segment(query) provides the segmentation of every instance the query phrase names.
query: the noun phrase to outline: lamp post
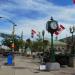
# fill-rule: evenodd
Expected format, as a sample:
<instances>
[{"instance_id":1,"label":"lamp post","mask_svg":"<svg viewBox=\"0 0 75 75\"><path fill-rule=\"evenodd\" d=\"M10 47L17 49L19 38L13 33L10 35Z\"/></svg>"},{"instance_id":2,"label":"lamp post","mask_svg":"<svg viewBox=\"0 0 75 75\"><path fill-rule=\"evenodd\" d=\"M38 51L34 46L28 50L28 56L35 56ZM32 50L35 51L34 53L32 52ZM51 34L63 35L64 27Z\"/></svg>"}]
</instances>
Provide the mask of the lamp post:
<instances>
[{"instance_id":1,"label":"lamp post","mask_svg":"<svg viewBox=\"0 0 75 75\"><path fill-rule=\"evenodd\" d=\"M74 41L73 34L75 31L75 27L74 26L69 28L70 30L71 35L72 33L72 43L71 54L73 57L75 55L74 46Z\"/></svg>"},{"instance_id":2,"label":"lamp post","mask_svg":"<svg viewBox=\"0 0 75 75\"><path fill-rule=\"evenodd\" d=\"M24 47L23 40L23 32L22 30L21 37L21 43L22 41L21 50L22 55L23 55L23 51L24 53L23 48Z\"/></svg>"},{"instance_id":3,"label":"lamp post","mask_svg":"<svg viewBox=\"0 0 75 75\"><path fill-rule=\"evenodd\" d=\"M13 26L12 37L13 41L12 39L12 50L14 53L14 36L15 30L15 26L17 26L13 21L9 19L4 17L0 17L0 18L4 18L5 19L11 23L13 24Z\"/></svg>"},{"instance_id":4,"label":"lamp post","mask_svg":"<svg viewBox=\"0 0 75 75\"><path fill-rule=\"evenodd\" d=\"M44 52L44 39L45 31L43 29L42 33L43 39L43 54Z\"/></svg>"},{"instance_id":5,"label":"lamp post","mask_svg":"<svg viewBox=\"0 0 75 75\"><path fill-rule=\"evenodd\" d=\"M69 61L69 66L71 67L75 67L75 55L74 44L74 40L73 35L75 31L75 27L74 26L69 28L71 35L72 33L71 45L72 43L71 48L71 55Z\"/></svg>"}]
</instances>

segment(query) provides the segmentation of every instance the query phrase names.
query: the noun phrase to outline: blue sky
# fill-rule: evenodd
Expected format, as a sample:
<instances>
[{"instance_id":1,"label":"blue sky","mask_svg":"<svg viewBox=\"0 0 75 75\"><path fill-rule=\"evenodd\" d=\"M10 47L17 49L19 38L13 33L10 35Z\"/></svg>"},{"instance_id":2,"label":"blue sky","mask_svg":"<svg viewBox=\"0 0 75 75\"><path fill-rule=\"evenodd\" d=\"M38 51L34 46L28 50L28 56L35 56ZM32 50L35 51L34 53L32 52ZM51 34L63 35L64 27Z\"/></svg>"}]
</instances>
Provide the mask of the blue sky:
<instances>
[{"instance_id":1,"label":"blue sky","mask_svg":"<svg viewBox=\"0 0 75 75\"><path fill-rule=\"evenodd\" d=\"M1 19L0 20L0 32L8 33L8 34L10 33L11 35L12 31L12 26L14 25L5 19L9 19L11 20L18 25L15 28L15 33L19 35L20 35L23 30L24 35L24 39L30 38L31 36L31 31L32 29L36 30L37 34L39 32L37 31L42 32L42 30L45 30L45 37L50 37L50 35L46 30L46 23L50 18L51 16L55 17L53 18L58 21L59 25L62 24L65 28L65 30L60 33L58 37L59 39L61 38L65 38L63 37L69 36L71 35L69 31L69 27L74 25L75 23L75 5L72 0L0 0L0 16L5 18ZM55 35L54 36L55 38Z\"/></svg>"}]
</instances>

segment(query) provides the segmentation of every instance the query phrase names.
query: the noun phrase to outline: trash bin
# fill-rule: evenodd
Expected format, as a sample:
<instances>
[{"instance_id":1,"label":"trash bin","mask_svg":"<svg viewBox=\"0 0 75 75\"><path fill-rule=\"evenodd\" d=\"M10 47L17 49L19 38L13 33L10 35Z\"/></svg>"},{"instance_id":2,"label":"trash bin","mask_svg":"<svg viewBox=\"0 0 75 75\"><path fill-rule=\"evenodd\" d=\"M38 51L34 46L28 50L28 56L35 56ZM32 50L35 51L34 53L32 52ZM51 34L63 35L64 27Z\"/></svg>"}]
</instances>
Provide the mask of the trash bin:
<instances>
[{"instance_id":1,"label":"trash bin","mask_svg":"<svg viewBox=\"0 0 75 75\"><path fill-rule=\"evenodd\" d=\"M8 53L7 60L7 64L9 65L13 64L13 57L12 53Z\"/></svg>"}]
</instances>

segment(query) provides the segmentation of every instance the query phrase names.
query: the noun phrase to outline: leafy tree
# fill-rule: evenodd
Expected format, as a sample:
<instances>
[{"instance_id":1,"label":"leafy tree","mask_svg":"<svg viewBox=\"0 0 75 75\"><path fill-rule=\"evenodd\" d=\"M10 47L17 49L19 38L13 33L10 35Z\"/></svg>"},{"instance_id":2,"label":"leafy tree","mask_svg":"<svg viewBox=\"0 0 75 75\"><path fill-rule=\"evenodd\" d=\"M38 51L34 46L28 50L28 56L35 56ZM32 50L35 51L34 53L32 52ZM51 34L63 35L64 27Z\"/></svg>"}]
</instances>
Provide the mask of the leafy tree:
<instances>
[{"instance_id":1,"label":"leafy tree","mask_svg":"<svg viewBox=\"0 0 75 75\"><path fill-rule=\"evenodd\" d=\"M11 39L8 39L6 38L2 40L2 45L5 45L9 47L10 49L11 47L11 43L12 45Z\"/></svg>"},{"instance_id":2,"label":"leafy tree","mask_svg":"<svg viewBox=\"0 0 75 75\"><path fill-rule=\"evenodd\" d=\"M32 41L29 39L27 39L25 44L25 48L30 47L31 49L32 45Z\"/></svg>"},{"instance_id":3,"label":"leafy tree","mask_svg":"<svg viewBox=\"0 0 75 75\"><path fill-rule=\"evenodd\" d=\"M45 40L43 41L42 37L40 33L40 31L37 37L36 41L33 41L32 46L32 51L43 51L43 47L44 49L45 51L45 48L49 45L49 41L47 40Z\"/></svg>"},{"instance_id":4,"label":"leafy tree","mask_svg":"<svg viewBox=\"0 0 75 75\"><path fill-rule=\"evenodd\" d=\"M14 38L15 49L14 47L15 51L18 51L20 47L21 49L23 47L25 42L24 41L20 39ZM5 45L12 49L12 44L13 42L11 38L6 38L2 40L2 45Z\"/></svg>"}]
</instances>

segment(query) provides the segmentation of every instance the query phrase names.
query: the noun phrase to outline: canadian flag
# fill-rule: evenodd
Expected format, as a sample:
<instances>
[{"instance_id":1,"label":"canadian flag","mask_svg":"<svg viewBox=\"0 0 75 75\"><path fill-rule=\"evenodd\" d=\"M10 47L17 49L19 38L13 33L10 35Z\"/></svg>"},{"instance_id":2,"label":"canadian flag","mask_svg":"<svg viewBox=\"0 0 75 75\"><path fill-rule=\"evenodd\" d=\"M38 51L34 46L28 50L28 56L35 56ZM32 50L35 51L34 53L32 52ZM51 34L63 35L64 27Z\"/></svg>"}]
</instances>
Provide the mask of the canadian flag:
<instances>
[{"instance_id":1,"label":"canadian flag","mask_svg":"<svg viewBox=\"0 0 75 75\"><path fill-rule=\"evenodd\" d=\"M34 35L35 33L36 35L36 32L33 28L31 31L31 36L33 39Z\"/></svg>"},{"instance_id":2,"label":"canadian flag","mask_svg":"<svg viewBox=\"0 0 75 75\"><path fill-rule=\"evenodd\" d=\"M58 29L58 30L53 34L58 35L66 28L62 25L60 25Z\"/></svg>"},{"instance_id":3,"label":"canadian flag","mask_svg":"<svg viewBox=\"0 0 75 75\"><path fill-rule=\"evenodd\" d=\"M35 34L36 34L36 31L32 29L32 33Z\"/></svg>"}]
</instances>

